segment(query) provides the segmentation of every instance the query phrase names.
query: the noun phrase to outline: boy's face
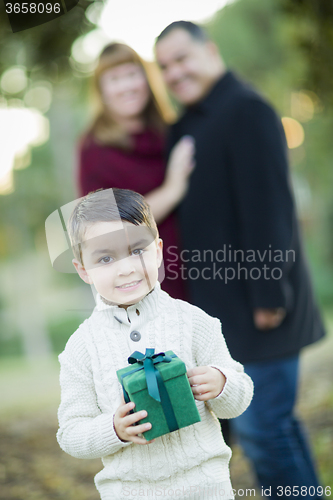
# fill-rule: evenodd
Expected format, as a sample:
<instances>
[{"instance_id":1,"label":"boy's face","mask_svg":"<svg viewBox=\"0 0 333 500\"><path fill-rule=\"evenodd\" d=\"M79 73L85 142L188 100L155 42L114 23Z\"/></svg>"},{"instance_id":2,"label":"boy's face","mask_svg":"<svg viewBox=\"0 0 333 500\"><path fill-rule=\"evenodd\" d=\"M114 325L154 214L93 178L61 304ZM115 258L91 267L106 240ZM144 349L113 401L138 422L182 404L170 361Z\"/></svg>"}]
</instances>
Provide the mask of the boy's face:
<instances>
[{"instance_id":1,"label":"boy's face","mask_svg":"<svg viewBox=\"0 0 333 500\"><path fill-rule=\"evenodd\" d=\"M156 239L153 230L144 225L136 226L127 222L115 221L113 222L99 222L87 227L85 235L85 239L81 246L83 265L74 258L73 263L80 276L86 283L94 285L99 294L108 301L125 308L130 305L138 302L154 288L158 277L158 270L162 261L162 239Z\"/></svg>"}]
</instances>

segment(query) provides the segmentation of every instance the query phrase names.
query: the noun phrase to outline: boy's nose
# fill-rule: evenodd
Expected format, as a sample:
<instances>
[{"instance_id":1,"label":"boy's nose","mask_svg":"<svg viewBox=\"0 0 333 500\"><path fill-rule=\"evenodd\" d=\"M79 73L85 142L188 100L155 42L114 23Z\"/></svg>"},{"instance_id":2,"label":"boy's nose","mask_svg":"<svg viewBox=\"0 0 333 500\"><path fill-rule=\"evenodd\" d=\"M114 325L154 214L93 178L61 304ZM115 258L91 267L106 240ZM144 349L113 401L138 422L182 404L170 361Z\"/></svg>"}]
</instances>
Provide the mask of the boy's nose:
<instances>
[{"instance_id":1,"label":"boy's nose","mask_svg":"<svg viewBox=\"0 0 333 500\"><path fill-rule=\"evenodd\" d=\"M136 270L133 262L133 259L130 258L132 257L127 257L118 261L118 275L128 275L135 271Z\"/></svg>"}]
</instances>

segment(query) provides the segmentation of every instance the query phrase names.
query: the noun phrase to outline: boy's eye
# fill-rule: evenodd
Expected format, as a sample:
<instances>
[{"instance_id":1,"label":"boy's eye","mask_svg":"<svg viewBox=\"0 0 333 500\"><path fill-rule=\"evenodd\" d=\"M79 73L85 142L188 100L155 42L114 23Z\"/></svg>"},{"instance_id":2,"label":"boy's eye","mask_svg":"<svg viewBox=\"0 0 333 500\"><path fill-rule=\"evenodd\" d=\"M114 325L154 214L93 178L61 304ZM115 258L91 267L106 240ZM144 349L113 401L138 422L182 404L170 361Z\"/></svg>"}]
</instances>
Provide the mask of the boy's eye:
<instances>
[{"instance_id":1,"label":"boy's eye","mask_svg":"<svg viewBox=\"0 0 333 500\"><path fill-rule=\"evenodd\" d=\"M105 263L106 264L111 262L112 260L112 258L108 256L102 258L97 262L101 263Z\"/></svg>"},{"instance_id":2,"label":"boy's eye","mask_svg":"<svg viewBox=\"0 0 333 500\"><path fill-rule=\"evenodd\" d=\"M136 256L141 255L142 255L144 251L143 249L136 249L132 251L133 256L134 255L138 255Z\"/></svg>"}]
</instances>

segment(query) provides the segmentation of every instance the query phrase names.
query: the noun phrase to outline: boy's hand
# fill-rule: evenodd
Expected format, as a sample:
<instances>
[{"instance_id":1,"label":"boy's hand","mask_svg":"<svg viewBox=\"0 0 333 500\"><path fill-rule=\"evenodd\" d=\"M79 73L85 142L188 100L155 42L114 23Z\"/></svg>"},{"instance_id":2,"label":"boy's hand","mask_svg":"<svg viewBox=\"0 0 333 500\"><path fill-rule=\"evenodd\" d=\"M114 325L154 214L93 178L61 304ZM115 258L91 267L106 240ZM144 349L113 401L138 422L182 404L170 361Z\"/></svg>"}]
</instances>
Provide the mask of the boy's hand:
<instances>
[{"instance_id":1,"label":"boy's hand","mask_svg":"<svg viewBox=\"0 0 333 500\"><path fill-rule=\"evenodd\" d=\"M201 367L196 367L187 371L187 374L194 398L200 401L206 401L210 399L213 399L218 396L221 392L226 382L225 376L217 369L213 367L207 366L199 366Z\"/></svg>"},{"instance_id":2,"label":"boy's hand","mask_svg":"<svg viewBox=\"0 0 333 500\"><path fill-rule=\"evenodd\" d=\"M117 434L119 438L123 441L132 441L133 443L145 445L150 443L154 441L154 440L147 441L146 439L138 437L138 433L143 433L151 428L151 423L147 423L134 426L133 424L146 417L148 412L144 411L136 412L133 414L129 414L129 411L135 407L135 403L131 402L126 404L122 397L122 404L118 408L115 413L114 418L114 427Z\"/></svg>"}]
</instances>

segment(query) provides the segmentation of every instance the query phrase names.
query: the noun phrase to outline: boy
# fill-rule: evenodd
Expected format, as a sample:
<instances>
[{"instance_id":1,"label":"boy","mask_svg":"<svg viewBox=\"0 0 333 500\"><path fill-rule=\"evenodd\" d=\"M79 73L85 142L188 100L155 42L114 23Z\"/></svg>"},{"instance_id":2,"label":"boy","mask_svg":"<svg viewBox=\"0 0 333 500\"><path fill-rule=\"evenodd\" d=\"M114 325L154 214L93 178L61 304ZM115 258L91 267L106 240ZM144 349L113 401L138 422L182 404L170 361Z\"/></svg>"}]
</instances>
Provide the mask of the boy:
<instances>
[{"instance_id":1,"label":"boy","mask_svg":"<svg viewBox=\"0 0 333 500\"><path fill-rule=\"evenodd\" d=\"M68 229L75 258L73 263L79 275L86 283L93 284L97 290L96 307L91 315L70 338L63 353L59 356L60 364L61 402L58 413L59 427L57 438L62 449L73 456L80 458L102 458L104 469L95 476L95 483L102 500L129 498L170 496L177 498L221 498L225 500L233 498L228 466L232 451L224 444L217 418L232 418L242 413L251 401L253 388L251 379L243 372L243 367L231 358L223 337L219 320L211 317L198 308L180 300L173 299L161 289L158 280L158 269L162 262L162 243L149 207L142 196L132 191L116 189L93 192L79 201L69 220ZM146 416L146 412L129 413L135 403L125 404L116 371L128 364L127 360L134 350L145 352L145 347L154 347L156 353L171 350L187 365L187 374L201 419L200 422L147 442L140 434L150 428L151 424L132 425Z\"/></svg>"}]
</instances>

